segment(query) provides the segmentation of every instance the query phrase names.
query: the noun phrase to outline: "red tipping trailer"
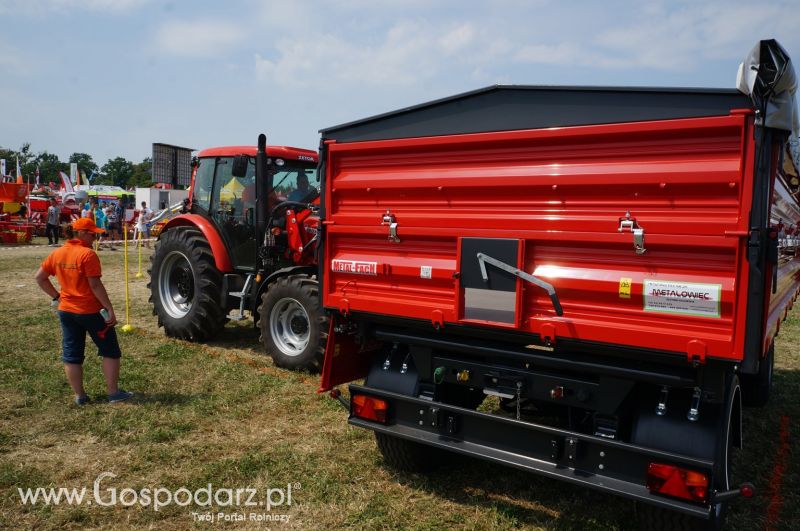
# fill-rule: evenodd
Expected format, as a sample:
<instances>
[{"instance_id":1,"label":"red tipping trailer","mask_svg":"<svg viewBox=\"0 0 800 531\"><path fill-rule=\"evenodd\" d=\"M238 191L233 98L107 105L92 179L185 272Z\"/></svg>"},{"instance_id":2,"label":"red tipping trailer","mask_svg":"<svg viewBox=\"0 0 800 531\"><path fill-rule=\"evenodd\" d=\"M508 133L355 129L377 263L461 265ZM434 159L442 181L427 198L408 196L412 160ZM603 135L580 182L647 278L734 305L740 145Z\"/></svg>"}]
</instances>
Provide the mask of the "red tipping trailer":
<instances>
[{"instance_id":1,"label":"red tipping trailer","mask_svg":"<svg viewBox=\"0 0 800 531\"><path fill-rule=\"evenodd\" d=\"M735 483L729 476L730 449L741 445L741 406L766 404L771 383L774 337L800 287L800 258L795 256L793 234L800 212L786 148L794 111L794 74L785 52L773 41L760 42L747 96L735 90L497 86L323 130L320 172L323 176L322 303L333 314L320 390L365 377L364 385L350 385L350 424L373 430L388 463L417 470L437 463L437 451L456 451L628 497L640 503L638 513L647 527L674 510L687 526L721 526L729 499L752 494L752 485ZM498 397L508 416L475 411L486 396Z\"/></svg>"}]
</instances>

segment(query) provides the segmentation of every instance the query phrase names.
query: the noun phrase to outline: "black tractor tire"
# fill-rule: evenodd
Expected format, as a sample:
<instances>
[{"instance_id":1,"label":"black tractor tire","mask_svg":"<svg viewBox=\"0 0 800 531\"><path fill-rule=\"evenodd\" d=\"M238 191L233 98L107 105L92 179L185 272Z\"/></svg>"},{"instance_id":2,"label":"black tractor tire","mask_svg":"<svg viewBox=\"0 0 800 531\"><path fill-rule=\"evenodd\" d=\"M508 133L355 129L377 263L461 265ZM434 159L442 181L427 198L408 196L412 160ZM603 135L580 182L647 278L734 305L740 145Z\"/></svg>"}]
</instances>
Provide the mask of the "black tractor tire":
<instances>
[{"instance_id":1,"label":"black tractor tire","mask_svg":"<svg viewBox=\"0 0 800 531\"><path fill-rule=\"evenodd\" d=\"M158 325L163 327L167 336L192 341L205 341L211 339L223 328L226 321L226 313L220 305L222 275L217 268L209 243L199 230L175 227L160 236L151 259L149 289L153 312L158 318Z\"/></svg>"},{"instance_id":2,"label":"black tractor tire","mask_svg":"<svg viewBox=\"0 0 800 531\"><path fill-rule=\"evenodd\" d=\"M261 339L267 354L271 356L276 366L293 370L319 371L323 363L328 336L329 319L321 307L319 295L319 286L316 278L302 274L295 274L279 278L270 284L262 295L258 310Z\"/></svg>"},{"instance_id":3,"label":"black tractor tire","mask_svg":"<svg viewBox=\"0 0 800 531\"><path fill-rule=\"evenodd\" d=\"M386 464L390 467L404 472L421 473L432 471L445 463L449 454L443 450L379 432L375 432L376 442Z\"/></svg>"},{"instance_id":4,"label":"black tractor tire","mask_svg":"<svg viewBox=\"0 0 800 531\"><path fill-rule=\"evenodd\" d=\"M768 403L772 388L772 384L774 367L774 342L770 347L765 358L761 360L758 373L754 374L744 374L740 375L742 390L742 401L744 406L749 407L764 407Z\"/></svg>"}]
</instances>

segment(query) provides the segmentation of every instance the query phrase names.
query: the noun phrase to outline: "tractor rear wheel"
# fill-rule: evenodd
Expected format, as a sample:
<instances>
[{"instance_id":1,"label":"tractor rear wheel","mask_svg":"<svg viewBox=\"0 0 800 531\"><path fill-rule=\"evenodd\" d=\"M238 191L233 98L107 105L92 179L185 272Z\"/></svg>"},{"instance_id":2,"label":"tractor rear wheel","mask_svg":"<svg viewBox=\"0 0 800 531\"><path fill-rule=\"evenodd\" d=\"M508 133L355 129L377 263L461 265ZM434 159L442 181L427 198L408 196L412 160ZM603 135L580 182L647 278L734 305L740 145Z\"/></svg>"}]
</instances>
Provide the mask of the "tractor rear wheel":
<instances>
[{"instance_id":1,"label":"tractor rear wheel","mask_svg":"<svg viewBox=\"0 0 800 531\"><path fill-rule=\"evenodd\" d=\"M261 340L276 366L288 369L300 370L319 371L322 365L328 336L328 319L320 305L318 281L306 275L292 275L279 278L269 286L262 296L262 301L258 311L260 320Z\"/></svg>"},{"instance_id":2,"label":"tractor rear wheel","mask_svg":"<svg viewBox=\"0 0 800 531\"><path fill-rule=\"evenodd\" d=\"M216 267L211 248L201 232L193 229L178 228L169 230L160 237L151 259L150 278L150 301L153 305L153 314L157 316L159 326L163 326L167 336L193 341L202 341L210 339L222 329L226 321L225 311L220 306L222 275Z\"/></svg>"}]
</instances>

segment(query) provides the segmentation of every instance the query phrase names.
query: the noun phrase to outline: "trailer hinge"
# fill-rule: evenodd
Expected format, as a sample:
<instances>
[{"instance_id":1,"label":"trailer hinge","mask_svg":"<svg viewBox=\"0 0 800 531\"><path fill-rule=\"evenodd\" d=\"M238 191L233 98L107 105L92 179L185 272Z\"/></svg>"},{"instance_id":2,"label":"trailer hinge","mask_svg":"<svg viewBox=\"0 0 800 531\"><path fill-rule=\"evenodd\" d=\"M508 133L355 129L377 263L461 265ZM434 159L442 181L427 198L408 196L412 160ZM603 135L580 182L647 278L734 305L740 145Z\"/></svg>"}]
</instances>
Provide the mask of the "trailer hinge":
<instances>
[{"instance_id":1,"label":"trailer hinge","mask_svg":"<svg viewBox=\"0 0 800 531\"><path fill-rule=\"evenodd\" d=\"M627 211L624 217L619 217L619 223L618 232L622 233L627 231L633 233L633 242L635 253L638 255L643 255L646 253L645 242L645 236L644 229L638 223L635 217L631 217L630 211Z\"/></svg>"}]
</instances>

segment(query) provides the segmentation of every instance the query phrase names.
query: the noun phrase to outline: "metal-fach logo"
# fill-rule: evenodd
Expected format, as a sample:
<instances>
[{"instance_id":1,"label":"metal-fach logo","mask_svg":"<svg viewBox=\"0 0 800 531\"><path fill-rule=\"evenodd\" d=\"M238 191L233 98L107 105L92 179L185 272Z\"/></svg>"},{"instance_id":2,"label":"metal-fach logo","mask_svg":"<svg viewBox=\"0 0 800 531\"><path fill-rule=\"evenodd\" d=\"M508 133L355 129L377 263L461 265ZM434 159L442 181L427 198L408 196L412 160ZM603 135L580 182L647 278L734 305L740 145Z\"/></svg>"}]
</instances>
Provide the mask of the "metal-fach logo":
<instances>
[{"instance_id":1,"label":"metal-fach logo","mask_svg":"<svg viewBox=\"0 0 800 531\"><path fill-rule=\"evenodd\" d=\"M271 513L276 507L287 511L293 503L293 493L301 488L300 483L288 483L284 486L268 488L264 491L250 486L237 488L217 487L210 483L205 486L192 490L186 487L172 489L164 487L120 488L109 485L109 480L119 476L111 472L102 472L94 481L91 490L86 487L49 487L17 488L22 505L59 505L113 507L118 506L131 507L136 506L157 512L166 507L173 505L183 507L206 508L206 511L191 511L192 518L196 521L218 522L225 521L288 522L289 515ZM228 511L210 511L212 507L218 509L224 508Z\"/></svg>"}]
</instances>

